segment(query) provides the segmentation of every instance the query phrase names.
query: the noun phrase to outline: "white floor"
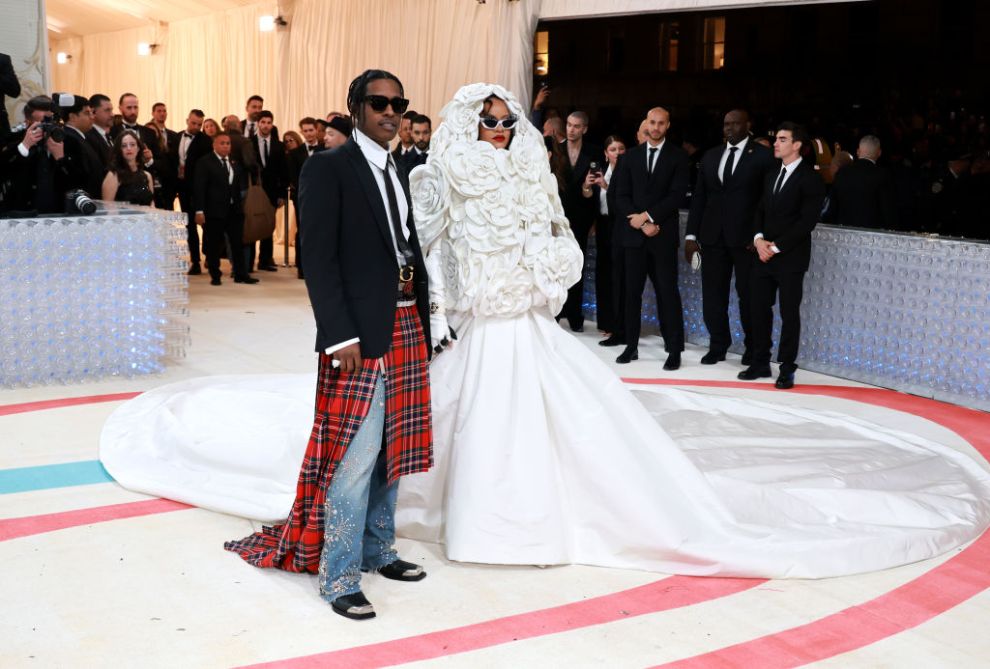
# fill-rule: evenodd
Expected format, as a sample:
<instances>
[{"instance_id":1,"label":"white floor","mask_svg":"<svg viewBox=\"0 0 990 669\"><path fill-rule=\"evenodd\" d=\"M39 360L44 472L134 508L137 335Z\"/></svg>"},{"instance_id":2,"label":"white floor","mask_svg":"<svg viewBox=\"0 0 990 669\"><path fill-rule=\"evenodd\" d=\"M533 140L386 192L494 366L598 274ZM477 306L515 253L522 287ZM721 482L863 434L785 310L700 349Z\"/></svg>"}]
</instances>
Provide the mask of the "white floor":
<instances>
[{"instance_id":1,"label":"white floor","mask_svg":"<svg viewBox=\"0 0 990 669\"><path fill-rule=\"evenodd\" d=\"M161 376L0 391L0 667L228 667L280 661L278 666L647 667L685 660L680 666L707 667L990 667L990 636L984 632L990 605L987 537L953 555L884 572L824 581L755 581L669 577L650 573L578 567L512 568L448 563L438 546L399 541L402 556L425 565L430 578L410 585L368 576L364 589L379 611L377 620L358 623L339 618L317 597L315 577L254 569L221 548L224 540L243 536L254 529L249 521L197 509L174 509L106 482L9 492L4 489L4 470L97 460L97 439L103 422L118 402L91 402L65 407L29 403L141 391L172 381L213 374L311 371L315 364L313 324L304 286L291 267L258 274L261 284L209 286L208 277L192 277L190 288L191 347ZM615 370L626 378L674 380L695 392L754 396L782 403L831 408L933 437L963 449L986 448L936 422L943 413L933 401L919 415L829 394L827 388L808 393L808 385L859 386L800 370L797 393L735 385L738 358L708 368L697 364L703 351L691 347L679 372L664 373L658 337L640 346L640 361ZM579 337L595 352L610 360L618 351L595 346L599 335L591 329ZM977 423L987 417L970 411L962 419ZM111 507L107 521L96 507Z\"/></svg>"}]
</instances>

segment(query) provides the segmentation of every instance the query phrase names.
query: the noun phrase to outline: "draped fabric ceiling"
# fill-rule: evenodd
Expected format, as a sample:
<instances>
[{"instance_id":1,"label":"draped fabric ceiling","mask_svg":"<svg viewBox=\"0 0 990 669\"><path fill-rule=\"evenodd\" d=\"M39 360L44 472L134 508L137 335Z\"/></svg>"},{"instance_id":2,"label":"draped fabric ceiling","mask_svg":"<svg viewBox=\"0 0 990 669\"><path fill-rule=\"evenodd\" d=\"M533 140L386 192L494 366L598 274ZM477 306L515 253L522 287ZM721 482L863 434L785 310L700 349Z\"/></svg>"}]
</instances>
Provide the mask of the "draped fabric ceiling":
<instances>
[{"instance_id":1,"label":"draped fabric ceiling","mask_svg":"<svg viewBox=\"0 0 990 669\"><path fill-rule=\"evenodd\" d=\"M524 100L530 96L533 34L538 19L797 3L793 0L748 1L740 0L490 0L481 5L473 0L294 0L254 2L228 0L47 0L53 89L87 95L101 91L115 101L125 91L139 96L142 120L148 120L153 102L166 102L170 112L169 127L181 129L187 111L197 106L216 119L231 112L242 117L248 95L262 94L284 132L305 116L323 116L331 110L345 111L347 84L363 69L374 67L391 70L403 81L412 108L435 117L443 105L462 84L477 81L501 83ZM259 17L280 14L289 24L273 32L259 32ZM158 45L150 56L137 56L138 42ZM54 64L57 51L73 55L68 64Z\"/></svg>"}]
</instances>

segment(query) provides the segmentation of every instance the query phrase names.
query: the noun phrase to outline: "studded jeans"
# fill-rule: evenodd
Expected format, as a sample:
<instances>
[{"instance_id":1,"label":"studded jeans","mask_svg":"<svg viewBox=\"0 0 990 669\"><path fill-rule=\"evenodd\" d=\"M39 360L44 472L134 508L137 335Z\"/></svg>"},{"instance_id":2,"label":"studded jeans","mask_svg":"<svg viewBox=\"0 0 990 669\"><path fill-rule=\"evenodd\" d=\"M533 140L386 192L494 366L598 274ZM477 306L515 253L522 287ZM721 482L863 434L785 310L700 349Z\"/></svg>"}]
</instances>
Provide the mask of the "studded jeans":
<instances>
[{"instance_id":1,"label":"studded jeans","mask_svg":"<svg viewBox=\"0 0 990 669\"><path fill-rule=\"evenodd\" d=\"M385 452L382 441L385 417L385 392L383 378L378 375L369 411L348 447L333 476L325 507L325 537L319 568L321 597L329 602L360 590L360 572L376 570L396 560L398 556L394 548L394 518L397 484L388 485Z\"/></svg>"}]
</instances>

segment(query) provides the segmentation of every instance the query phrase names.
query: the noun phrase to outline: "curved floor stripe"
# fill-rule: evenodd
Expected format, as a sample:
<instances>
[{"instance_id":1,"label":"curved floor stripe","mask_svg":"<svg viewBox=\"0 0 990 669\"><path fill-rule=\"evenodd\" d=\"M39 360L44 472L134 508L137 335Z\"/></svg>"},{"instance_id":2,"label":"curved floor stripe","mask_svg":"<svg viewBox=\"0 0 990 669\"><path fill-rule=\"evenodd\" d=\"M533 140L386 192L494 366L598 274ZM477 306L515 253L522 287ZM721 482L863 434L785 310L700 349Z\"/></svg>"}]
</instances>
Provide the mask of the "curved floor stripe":
<instances>
[{"instance_id":1,"label":"curved floor stripe","mask_svg":"<svg viewBox=\"0 0 990 669\"><path fill-rule=\"evenodd\" d=\"M958 605L990 587L990 572L985 568L990 562L990 534L986 533L957 556L917 578L883 595L861 605L851 607L810 623L715 651L659 666L669 669L712 669L744 667L759 667L763 669L781 669L800 666L861 648L922 624Z\"/></svg>"},{"instance_id":2,"label":"curved floor stripe","mask_svg":"<svg viewBox=\"0 0 990 669\"><path fill-rule=\"evenodd\" d=\"M98 403L121 401L131 399L143 393L140 392L128 392L111 394L55 399L16 404L0 405L0 416L58 408Z\"/></svg>"},{"instance_id":3,"label":"curved floor stripe","mask_svg":"<svg viewBox=\"0 0 990 669\"><path fill-rule=\"evenodd\" d=\"M4 541L85 525L168 512L189 509L194 507L178 502L165 499L152 499L144 501L126 503L48 514L6 519L0 519L0 541Z\"/></svg>"},{"instance_id":4,"label":"curved floor stripe","mask_svg":"<svg viewBox=\"0 0 990 669\"><path fill-rule=\"evenodd\" d=\"M98 460L91 460L39 466L6 469L0 470L0 495L48 489L105 483L114 481Z\"/></svg>"},{"instance_id":5,"label":"curved floor stripe","mask_svg":"<svg viewBox=\"0 0 990 669\"><path fill-rule=\"evenodd\" d=\"M687 606L738 593L765 583L765 579L715 578L675 576L624 591L558 606L431 633L324 653L260 664L251 667L304 669L337 666L359 669L388 666L432 659L525 639L559 633L643 615Z\"/></svg>"}]
</instances>

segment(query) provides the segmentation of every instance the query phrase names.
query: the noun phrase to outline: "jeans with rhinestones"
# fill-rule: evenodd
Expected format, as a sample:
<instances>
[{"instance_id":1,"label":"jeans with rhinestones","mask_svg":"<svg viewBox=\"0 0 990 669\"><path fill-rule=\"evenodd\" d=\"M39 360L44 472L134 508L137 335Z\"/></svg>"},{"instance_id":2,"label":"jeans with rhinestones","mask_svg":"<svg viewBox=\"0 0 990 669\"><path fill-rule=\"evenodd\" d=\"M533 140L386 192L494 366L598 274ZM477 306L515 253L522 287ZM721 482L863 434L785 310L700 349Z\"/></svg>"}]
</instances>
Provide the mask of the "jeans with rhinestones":
<instances>
[{"instance_id":1,"label":"jeans with rhinestones","mask_svg":"<svg viewBox=\"0 0 990 669\"><path fill-rule=\"evenodd\" d=\"M398 559L394 547L394 518L397 484L388 485L385 451L382 440L385 418L385 393L383 377L379 374L368 413L349 445L334 474L326 500L324 538L319 570L321 595L327 602L360 591L360 572L376 570Z\"/></svg>"}]
</instances>

